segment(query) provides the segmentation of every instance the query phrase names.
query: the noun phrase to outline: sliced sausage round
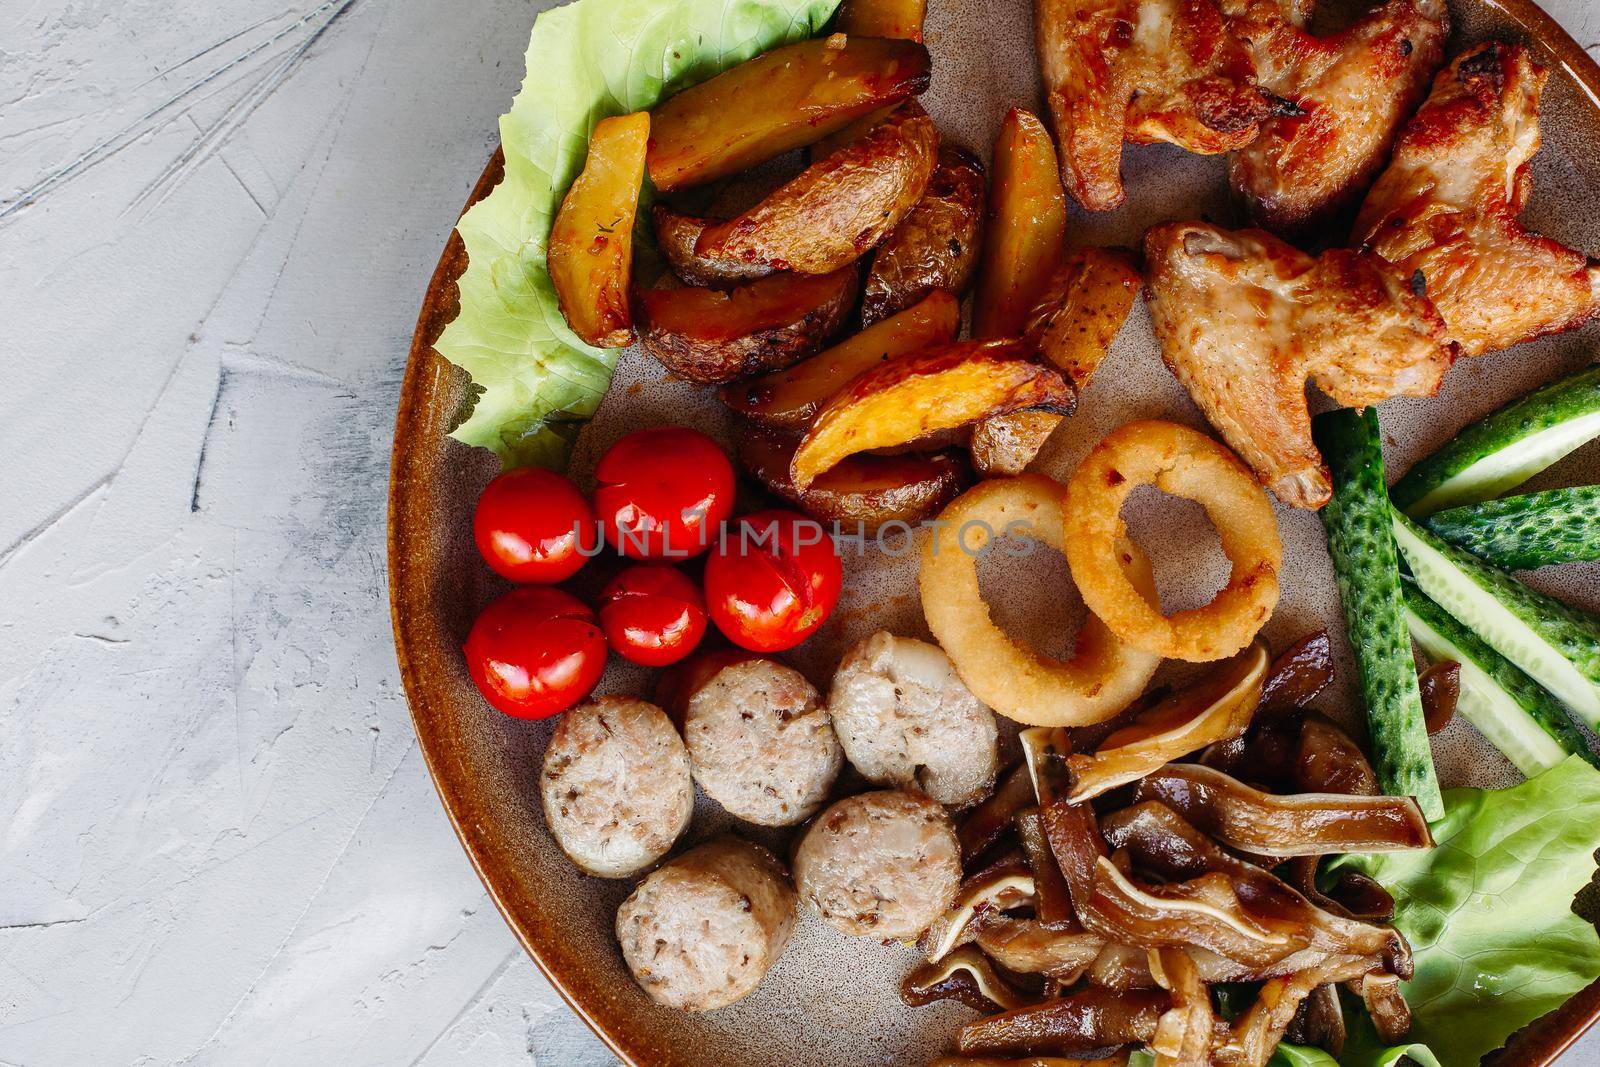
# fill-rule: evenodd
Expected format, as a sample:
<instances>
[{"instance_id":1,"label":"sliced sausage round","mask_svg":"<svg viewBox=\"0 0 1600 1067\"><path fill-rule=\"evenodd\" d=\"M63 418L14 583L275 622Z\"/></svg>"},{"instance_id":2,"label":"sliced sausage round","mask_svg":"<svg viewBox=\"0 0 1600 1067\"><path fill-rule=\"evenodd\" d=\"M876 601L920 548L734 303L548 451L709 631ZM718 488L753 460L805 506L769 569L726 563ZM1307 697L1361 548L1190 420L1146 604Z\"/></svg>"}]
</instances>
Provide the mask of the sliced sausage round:
<instances>
[{"instance_id":1,"label":"sliced sausage round","mask_svg":"<svg viewBox=\"0 0 1600 1067\"><path fill-rule=\"evenodd\" d=\"M695 782L733 816L754 824L770 826L794 825L804 820L821 807L843 763L843 754L824 707L820 706L817 692L799 672L769 659L751 659L724 667L694 692L688 701L683 728Z\"/></svg>"},{"instance_id":2,"label":"sliced sausage round","mask_svg":"<svg viewBox=\"0 0 1600 1067\"><path fill-rule=\"evenodd\" d=\"M943 808L925 795L903 790L890 790L857 795L837 802L821 814L808 830L794 856L794 872L800 896L828 923L846 934L889 940L915 937L940 916L954 900L961 878L960 846L950 819Z\"/></svg>"},{"instance_id":3,"label":"sliced sausage round","mask_svg":"<svg viewBox=\"0 0 1600 1067\"><path fill-rule=\"evenodd\" d=\"M649 874L620 906L616 919L616 932L626 964L642 988L655 1002L689 1011L709 1011L732 1004L754 990L781 953L794 927L797 899L782 865L768 850L736 837L724 837L694 848Z\"/></svg>"},{"instance_id":4,"label":"sliced sausage round","mask_svg":"<svg viewBox=\"0 0 1600 1067\"><path fill-rule=\"evenodd\" d=\"M545 755L540 780L542 800L548 826L563 851L584 871L601 877L618 878L636 874L664 856L689 823L693 802L693 788L686 748L664 711L642 700L612 696L587 702L565 713L556 727Z\"/></svg>"},{"instance_id":5,"label":"sliced sausage round","mask_svg":"<svg viewBox=\"0 0 1600 1067\"><path fill-rule=\"evenodd\" d=\"M992 790L998 764L998 729L992 712L962 684L946 654L933 644L880 631L859 642L842 660L833 679L828 705L833 726L848 759L866 778L876 784L918 788L940 804L959 808L978 802Z\"/></svg>"}]
</instances>

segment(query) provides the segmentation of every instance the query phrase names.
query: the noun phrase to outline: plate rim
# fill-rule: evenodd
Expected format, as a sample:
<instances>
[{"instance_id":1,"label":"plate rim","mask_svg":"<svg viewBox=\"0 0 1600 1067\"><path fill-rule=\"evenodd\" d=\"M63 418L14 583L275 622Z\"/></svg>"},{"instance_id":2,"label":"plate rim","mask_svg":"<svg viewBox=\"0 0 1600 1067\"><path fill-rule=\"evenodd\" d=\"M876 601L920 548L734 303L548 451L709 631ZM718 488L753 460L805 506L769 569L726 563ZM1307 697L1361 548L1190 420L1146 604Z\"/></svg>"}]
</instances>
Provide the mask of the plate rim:
<instances>
[{"instance_id":1,"label":"plate rim","mask_svg":"<svg viewBox=\"0 0 1600 1067\"><path fill-rule=\"evenodd\" d=\"M623 1063L633 1067L672 1062L686 1062L669 1047L643 1040L617 1017L620 1004L610 1010L578 957L549 935L536 906L506 867L505 848L497 839L499 828L477 817L479 804L452 771L463 762L447 731L435 730L435 718L450 713L443 687L430 684L428 668L457 650L437 632L432 612L434 590L428 580L434 536L426 521L432 512L432 480L425 475L450 439L436 431L440 421L432 406L439 382L451 372L433 345L458 309L457 282L468 260L460 233L453 228L430 278L416 322L397 405L387 509L387 559L391 621L400 676L418 743L440 802L474 870L509 928L563 1001ZM1600 66L1571 35L1533 0L1475 0L1510 24L1550 63L1564 71L1600 119ZM1600 1019L1600 980L1513 1034L1493 1061L1547 1067ZM503 177L504 153L498 145L471 191L461 214L487 196Z\"/></svg>"}]
</instances>

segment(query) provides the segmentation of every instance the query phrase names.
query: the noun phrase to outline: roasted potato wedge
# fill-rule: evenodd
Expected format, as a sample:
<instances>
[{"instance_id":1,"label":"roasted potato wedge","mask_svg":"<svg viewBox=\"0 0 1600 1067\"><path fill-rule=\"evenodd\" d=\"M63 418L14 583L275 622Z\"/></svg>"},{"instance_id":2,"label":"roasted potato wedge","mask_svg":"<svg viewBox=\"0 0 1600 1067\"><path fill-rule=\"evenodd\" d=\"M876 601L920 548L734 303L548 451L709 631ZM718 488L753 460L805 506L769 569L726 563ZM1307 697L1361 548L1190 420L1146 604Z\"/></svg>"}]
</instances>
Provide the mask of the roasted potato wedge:
<instances>
[{"instance_id":1,"label":"roasted potato wedge","mask_svg":"<svg viewBox=\"0 0 1600 1067\"><path fill-rule=\"evenodd\" d=\"M562 314L575 334L589 345L606 348L626 347L635 339L629 300L632 258L632 239L650 130L650 116L645 112L601 119L592 132L584 168L566 192L553 224L547 246L547 266Z\"/></svg>"},{"instance_id":2,"label":"roasted potato wedge","mask_svg":"<svg viewBox=\"0 0 1600 1067\"><path fill-rule=\"evenodd\" d=\"M826 275L776 274L727 291L685 287L635 291L634 314L642 347L676 375L700 383L720 383L785 367L820 350L839 330L854 304L859 285L859 271L852 265Z\"/></svg>"},{"instance_id":3,"label":"roasted potato wedge","mask_svg":"<svg viewBox=\"0 0 1600 1067\"><path fill-rule=\"evenodd\" d=\"M1011 476L1022 473L1034 459L1065 416L1055 412L1034 410L1015 412L983 419L973 427L969 443L969 451L974 469L983 477Z\"/></svg>"},{"instance_id":4,"label":"roasted potato wedge","mask_svg":"<svg viewBox=\"0 0 1600 1067\"><path fill-rule=\"evenodd\" d=\"M1035 307L1028 315L1023 339L1042 357L1063 372L1079 391L1087 387L1094 373L1127 318L1142 281L1135 256L1124 249L1076 248L1067 250ZM1032 461L1063 417L1046 412L1019 412L986 419L974 428L970 445L974 468L986 477L1021 473Z\"/></svg>"},{"instance_id":5,"label":"roasted potato wedge","mask_svg":"<svg viewBox=\"0 0 1600 1067\"><path fill-rule=\"evenodd\" d=\"M920 302L844 340L829 349L784 370L723 387L721 399L736 412L762 425L799 431L805 429L825 402L857 375L890 359L953 341L960 325L959 301L947 291L935 290Z\"/></svg>"},{"instance_id":6,"label":"roasted potato wedge","mask_svg":"<svg viewBox=\"0 0 1600 1067\"><path fill-rule=\"evenodd\" d=\"M930 59L927 50L917 41L838 35L807 40L766 52L665 100L653 112L647 165L652 184L666 192L714 180L812 143L864 115L924 91L929 83Z\"/></svg>"},{"instance_id":7,"label":"roasted potato wedge","mask_svg":"<svg viewBox=\"0 0 1600 1067\"><path fill-rule=\"evenodd\" d=\"M1018 336L1060 258L1066 219L1066 200L1057 167L1054 145L1043 123L1029 111L1014 108L1005 117L995 146L989 197L989 214L973 310L972 335L981 338Z\"/></svg>"},{"instance_id":8,"label":"roasted potato wedge","mask_svg":"<svg viewBox=\"0 0 1600 1067\"><path fill-rule=\"evenodd\" d=\"M858 118L837 131L817 141L807 149L807 163L815 163L854 142L902 108L911 114L926 114L917 101L913 99L902 104L883 108Z\"/></svg>"},{"instance_id":9,"label":"roasted potato wedge","mask_svg":"<svg viewBox=\"0 0 1600 1067\"><path fill-rule=\"evenodd\" d=\"M770 492L822 522L837 522L844 532L871 536L888 522L916 523L935 514L970 482L970 472L957 451L889 456L865 454L848 457L815 479L804 491L796 489L790 478L790 468L798 437L756 430L740 436L738 451L741 464Z\"/></svg>"},{"instance_id":10,"label":"roasted potato wedge","mask_svg":"<svg viewBox=\"0 0 1600 1067\"><path fill-rule=\"evenodd\" d=\"M1023 336L1043 358L1066 374L1079 390L1086 388L1127 318L1143 282L1136 256L1126 249L1083 247L1067 250L1026 320Z\"/></svg>"},{"instance_id":11,"label":"roasted potato wedge","mask_svg":"<svg viewBox=\"0 0 1600 1067\"><path fill-rule=\"evenodd\" d=\"M695 244L701 232L713 221L680 213L662 204L656 204L652 209L653 226L657 244L674 275L687 284L716 288L725 288L751 281L774 273L770 266L700 256L695 253Z\"/></svg>"},{"instance_id":12,"label":"roasted potato wedge","mask_svg":"<svg viewBox=\"0 0 1600 1067\"><path fill-rule=\"evenodd\" d=\"M926 191L936 162L939 138L931 118L917 110L902 108L854 142L814 164L739 217L706 227L696 243L696 254L768 265L816 275L836 270L880 243L910 212Z\"/></svg>"},{"instance_id":13,"label":"roasted potato wedge","mask_svg":"<svg viewBox=\"0 0 1600 1067\"><path fill-rule=\"evenodd\" d=\"M968 152L952 146L942 148L926 193L909 214L876 250L864 287L861 317L866 326L908 307L934 290L945 290L960 296L971 283L980 249L985 193L985 180L982 164Z\"/></svg>"},{"instance_id":14,"label":"roasted potato wedge","mask_svg":"<svg viewBox=\"0 0 1600 1067\"><path fill-rule=\"evenodd\" d=\"M844 0L838 10L836 26L840 31L850 35L905 39L919 42L923 40L922 31L927 5L926 0Z\"/></svg>"},{"instance_id":15,"label":"roasted potato wedge","mask_svg":"<svg viewBox=\"0 0 1600 1067\"><path fill-rule=\"evenodd\" d=\"M961 342L904 356L857 376L821 410L796 451L791 466L791 480L803 492L816 478L848 456L875 449L892 448L937 432L965 426L992 415L1034 409L1070 414L1076 399L1074 387L1056 370L1035 361L1029 348L1018 339Z\"/></svg>"}]
</instances>

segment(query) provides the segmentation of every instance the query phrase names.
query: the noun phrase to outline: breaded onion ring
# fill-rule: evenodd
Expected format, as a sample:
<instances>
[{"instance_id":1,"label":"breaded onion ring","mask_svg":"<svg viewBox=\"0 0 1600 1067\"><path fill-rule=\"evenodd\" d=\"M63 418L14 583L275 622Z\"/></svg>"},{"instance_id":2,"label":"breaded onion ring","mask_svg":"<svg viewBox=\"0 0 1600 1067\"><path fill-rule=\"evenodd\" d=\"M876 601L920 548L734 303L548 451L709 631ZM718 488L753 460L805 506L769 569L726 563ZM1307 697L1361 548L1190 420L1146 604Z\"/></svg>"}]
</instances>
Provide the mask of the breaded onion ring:
<instances>
[{"instance_id":1,"label":"breaded onion ring","mask_svg":"<svg viewBox=\"0 0 1600 1067\"><path fill-rule=\"evenodd\" d=\"M1092 614L1078 636L1072 659L1062 661L1047 657L1010 638L994 622L980 594L975 557L995 534L1021 523L1032 537L1065 553L1068 546L1062 512L1062 486L1038 474L1026 474L1018 477L985 481L952 502L942 514L934 536L924 548L919 580L924 613L929 626L970 691L994 710L1018 722L1035 726L1079 726L1102 722L1118 714L1141 693L1161 661L1159 656L1126 645ZM1154 601L1156 593L1148 560L1130 540L1117 555L1128 586Z\"/></svg>"},{"instance_id":2,"label":"breaded onion ring","mask_svg":"<svg viewBox=\"0 0 1600 1067\"><path fill-rule=\"evenodd\" d=\"M1187 427L1158 419L1128 423L1104 438L1082 462L1067 485L1066 524L1073 534L1065 546L1069 567L1087 605L1120 638L1137 649L1160 656L1198 662L1223 659L1245 648L1265 624L1278 600L1282 547L1273 510L1262 487L1232 453L1209 437ZM1141 483L1201 504L1215 527L1232 568L1228 583L1207 606L1163 616L1156 600L1129 580L1123 558L1128 535L1120 512L1130 492Z\"/></svg>"}]
</instances>

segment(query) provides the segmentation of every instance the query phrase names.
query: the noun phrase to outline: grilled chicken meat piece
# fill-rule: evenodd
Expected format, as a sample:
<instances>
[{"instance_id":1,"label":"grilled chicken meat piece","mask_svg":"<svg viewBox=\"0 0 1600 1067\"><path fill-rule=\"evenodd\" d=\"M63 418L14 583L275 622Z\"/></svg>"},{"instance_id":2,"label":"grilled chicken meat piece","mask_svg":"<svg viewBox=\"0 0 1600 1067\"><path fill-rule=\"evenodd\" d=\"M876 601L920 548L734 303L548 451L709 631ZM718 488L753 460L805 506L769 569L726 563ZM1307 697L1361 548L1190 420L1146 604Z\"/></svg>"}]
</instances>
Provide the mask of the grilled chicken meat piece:
<instances>
[{"instance_id":1,"label":"grilled chicken meat piece","mask_svg":"<svg viewBox=\"0 0 1600 1067\"><path fill-rule=\"evenodd\" d=\"M1151 313L1166 363L1225 440L1284 504L1317 509L1332 495L1329 473L1311 439L1305 385L1308 376L1339 405L1364 408L1393 395L1432 396L1454 359L1442 322L1429 301L1411 288L1406 274L1373 255L1337 248L1314 258L1261 230L1226 231L1204 223L1182 222L1154 227L1144 238Z\"/></svg>"},{"instance_id":2,"label":"grilled chicken meat piece","mask_svg":"<svg viewBox=\"0 0 1600 1067\"><path fill-rule=\"evenodd\" d=\"M1259 84L1268 92L1293 104L1261 123L1258 139L1231 156L1230 178L1257 224L1285 236L1309 231L1354 208L1384 165L1397 131L1425 95L1429 81L1442 64L1450 16L1443 0L1390 0L1336 35L1318 38L1307 34L1271 0L1254 0L1234 24L1235 32L1252 46Z\"/></svg>"},{"instance_id":3,"label":"grilled chicken meat piece","mask_svg":"<svg viewBox=\"0 0 1600 1067\"><path fill-rule=\"evenodd\" d=\"M1537 110L1546 73L1520 45L1491 41L1464 52L1437 77L1430 96L1398 138L1392 161L1372 189L1357 218L1353 239L1403 270L1430 297L1464 353L1477 355L1582 324L1600 313L1600 264L1590 257L1523 229L1516 219L1532 191L1529 161L1541 145Z\"/></svg>"},{"instance_id":4,"label":"grilled chicken meat piece","mask_svg":"<svg viewBox=\"0 0 1600 1067\"><path fill-rule=\"evenodd\" d=\"M1087 210L1112 210L1125 200L1119 166L1124 142L1168 142L1198 153L1216 154L1238 149L1255 139L1260 121L1273 111L1273 102L1256 87L1250 51L1231 32L1217 0L1035 0L1036 42L1066 188Z\"/></svg>"}]
</instances>

